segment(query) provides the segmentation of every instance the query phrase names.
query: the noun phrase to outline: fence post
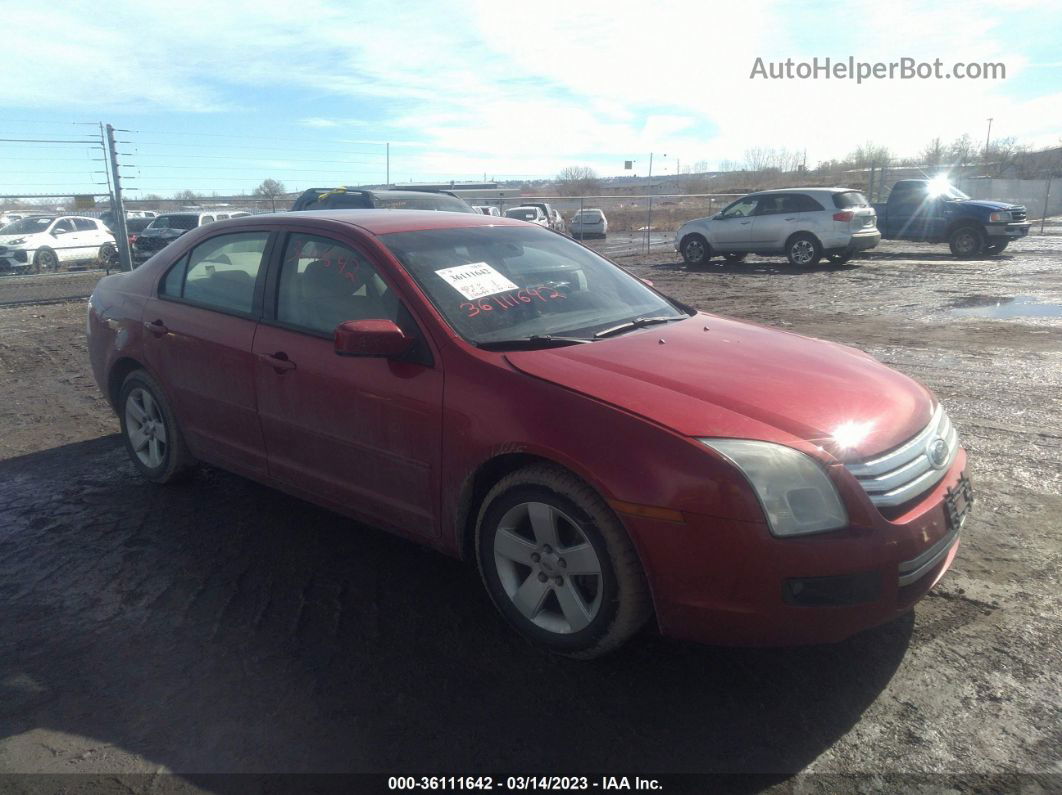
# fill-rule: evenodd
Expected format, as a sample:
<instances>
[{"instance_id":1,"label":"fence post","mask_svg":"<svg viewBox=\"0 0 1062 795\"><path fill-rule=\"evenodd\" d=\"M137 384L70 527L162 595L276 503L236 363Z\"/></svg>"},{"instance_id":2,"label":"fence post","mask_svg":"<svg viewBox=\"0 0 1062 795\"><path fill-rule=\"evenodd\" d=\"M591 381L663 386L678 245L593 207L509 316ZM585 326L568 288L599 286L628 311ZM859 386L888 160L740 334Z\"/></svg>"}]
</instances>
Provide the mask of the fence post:
<instances>
[{"instance_id":1,"label":"fence post","mask_svg":"<svg viewBox=\"0 0 1062 795\"><path fill-rule=\"evenodd\" d=\"M1044 231L1045 223L1049 202L1051 182L1052 177L1049 175L1046 182L1045 193L1042 216L1041 219L1041 230L1040 234L1043 235Z\"/></svg>"},{"instance_id":2,"label":"fence post","mask_svg":"<svg viewBox=\"0 0 1062 795\"><path fill-rule=\"evenodd\" d=\"M106 124L107 143L113 182L113 190L112 205L115 218L116 245L118 250L122 271L129 271L133 269L131 254L128 243L128 234L124 206L122 199L121 186L114 133L114 127L110 124Z\"/></svg>"}]
</instances>

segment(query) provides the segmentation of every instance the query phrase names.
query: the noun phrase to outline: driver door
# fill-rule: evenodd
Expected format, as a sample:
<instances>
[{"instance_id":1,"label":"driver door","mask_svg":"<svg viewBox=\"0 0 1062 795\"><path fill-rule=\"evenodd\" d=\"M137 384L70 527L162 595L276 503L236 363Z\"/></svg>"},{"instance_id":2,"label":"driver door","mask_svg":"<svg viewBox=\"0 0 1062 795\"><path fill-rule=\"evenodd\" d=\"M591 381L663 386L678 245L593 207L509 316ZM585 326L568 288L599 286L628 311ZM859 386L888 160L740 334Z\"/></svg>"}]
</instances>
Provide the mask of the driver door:
<instances>
[{"instance_id":1,"label":"driver door","mask_svg":"<svg viewBox=\"0 0 1062 795\"><path fill-rule=\"evenodd\" d=\"M720 251L748 251L752 241L753 216L758 206L758 198L747 198L738 201L728 207L711 223L711 244L714 249Z\"/></svg>"},{"instance_id":2,"label":"driver door","mask_svg":"<svg viewBox=\"0 0 1062 795\"><path fill-rule=\"evenodd\" d=\"M254 338L255 385L260 423L264 432L270 476L333 506L379 525L426 536L435 536L441 448L443 377L427 341L400 298L365 252L348 242L307 230L289 232L268 281L265 313ZM389 318L419 340L411 354L398 359L338 356L334 348L334 330L341 322L369 318Z\"/></svg>"},{"instance_id":3,"label":"driver door","mask_svg":"<svg viewBox=\"0 0 1062 795\"><path fill-rule=\"evenodd\" d=\"M54 239L53 248L59 262L69 262L77 259L78 249L77 234L72 220L68 218L61 218L55 222L50 231L51 235Z\"/></svg>"}]
</instances>

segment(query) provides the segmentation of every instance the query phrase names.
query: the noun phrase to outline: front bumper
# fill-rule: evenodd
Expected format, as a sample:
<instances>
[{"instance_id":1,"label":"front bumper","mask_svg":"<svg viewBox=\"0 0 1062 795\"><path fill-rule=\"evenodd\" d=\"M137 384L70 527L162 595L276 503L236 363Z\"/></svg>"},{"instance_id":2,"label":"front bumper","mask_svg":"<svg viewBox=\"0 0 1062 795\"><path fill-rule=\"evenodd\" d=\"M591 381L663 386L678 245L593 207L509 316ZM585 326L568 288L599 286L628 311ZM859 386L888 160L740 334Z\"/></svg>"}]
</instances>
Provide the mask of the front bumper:
<instances>
[{"instance_id":1,"label":"front bumper","mask_svg":"<svg viewBox=\"0 0 1062 795\"><path fill-rule=\"evenodd\" d=\"M1029 222L1012 222L1008 223L986 224L985 227L987 235L994 238L1003 238L1012 239L1027 236L1031 225Z\"/></svg>"},{"instance_id":2,"label":"front bumper","mask_svg":"<svg viewBox=\"0 0 1062 795\"><path fill-rule=\"evenodd\" d=\"M889 520L867 503L864 511L852 513L852 525L841 530L798 538L775 538L765 524L687 514L684 523L622 515L641 557L650 584L660 628L665 635L711 644L769 646L835 642L904 614L931 589L950 566L959 546L959 532L950 526L944 502L948 489L956 487L967 461L961 448L946 476L913 506Z\"/></svg>"},{"instance_id":3,"label":"front bumper","mask_svg":"<svg viewBox=\"0 0 1062 795\"><path fill-rule=\"evenodd\" d=\"M0 254L0 272L8 272L13 271L17 272L27 270L30 266L33 252L25 249L14 249L8 248Z\"/></svg>"}]
</instances>

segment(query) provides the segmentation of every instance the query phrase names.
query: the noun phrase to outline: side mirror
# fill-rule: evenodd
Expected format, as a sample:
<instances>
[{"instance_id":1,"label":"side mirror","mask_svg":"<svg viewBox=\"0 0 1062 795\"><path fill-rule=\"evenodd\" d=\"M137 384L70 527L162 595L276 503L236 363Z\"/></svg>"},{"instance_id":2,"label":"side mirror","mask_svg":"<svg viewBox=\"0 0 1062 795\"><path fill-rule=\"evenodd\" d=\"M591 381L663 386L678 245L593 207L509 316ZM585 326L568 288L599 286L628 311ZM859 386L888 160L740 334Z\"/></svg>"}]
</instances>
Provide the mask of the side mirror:
<instances>
[{"instance_id":1,"label":"side mirror","mask_svg":"<svg viewBox=\"0 0 1062 795\"><path fill-rule=\"evenodd\" d=\"M336 354L342 356L355 356L391 358L400 356L409 351L415 341L403 332L394 321L387 319L364 319L343 322L335 329L334 344Z\"/></svg>"},{"instance_id":2,"label":"side mirror","mask_svg":"<svg viewBox=\"0 0 1062 795\"><path fill-rule=\"evenodd\" d=\"M52 236L56 236L57 237L61 235L66 234L68 230L61 228L57 228L51 232Z\"/></svg>"}]
</instances>

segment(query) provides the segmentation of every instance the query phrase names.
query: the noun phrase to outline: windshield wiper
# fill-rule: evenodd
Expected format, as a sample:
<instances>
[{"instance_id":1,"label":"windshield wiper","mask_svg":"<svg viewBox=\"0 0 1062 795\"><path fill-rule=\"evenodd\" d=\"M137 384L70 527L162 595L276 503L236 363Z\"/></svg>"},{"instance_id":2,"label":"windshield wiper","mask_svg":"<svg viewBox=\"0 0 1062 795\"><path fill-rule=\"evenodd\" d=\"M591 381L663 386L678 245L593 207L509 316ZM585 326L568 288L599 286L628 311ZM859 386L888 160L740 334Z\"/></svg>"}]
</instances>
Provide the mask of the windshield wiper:
<instances>
[{"instance_id":1,"label":"windshield wiper","mask_svg":"<svg viewBox=\"0 0 1062 795\"><path fill-rule=\"evenodd\" d=\"M594 338L598 339L622 333L627 331L644 327L650 325L685 319L680 317L654 316L656 317L638 317L618 325L599 331L594 334Z\"/></svg>"},{"instance_id":2,"label":"windshield wiper","mask_svg":"<svg viewBox=\"0 0 1062 795\"><path fill-rule=\"evenodd\" d=\"M527 337L504 340L495 340L475 343L478 348L485 350L525 349L530 350L541 348L562 347L570 345L589 343L593 340L583 338L547 335L532 335Z\"/></svg>"}]
</instances>

